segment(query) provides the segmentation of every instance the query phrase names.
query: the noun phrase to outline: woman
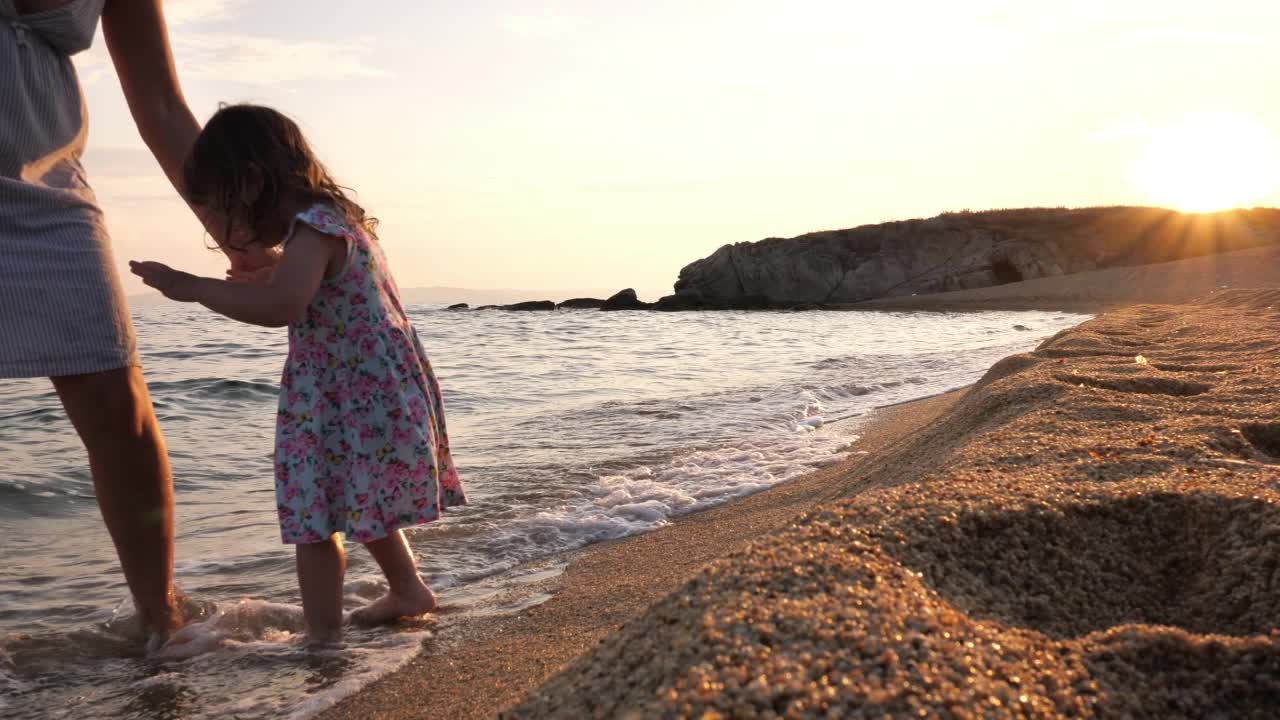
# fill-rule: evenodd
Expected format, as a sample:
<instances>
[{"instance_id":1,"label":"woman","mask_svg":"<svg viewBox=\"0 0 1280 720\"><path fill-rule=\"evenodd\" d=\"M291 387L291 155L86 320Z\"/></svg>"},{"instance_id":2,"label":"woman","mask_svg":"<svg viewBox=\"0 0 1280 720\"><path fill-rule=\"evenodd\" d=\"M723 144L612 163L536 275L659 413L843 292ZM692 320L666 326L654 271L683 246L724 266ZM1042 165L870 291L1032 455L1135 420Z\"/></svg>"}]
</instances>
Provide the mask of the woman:
<instances>
[{"instance_id":1,"label":"woman","mask_svg":"<svg viewBox=\"0 0 1280 720\"><path fill-rule=\"evenodd\" d=\"M50 377L68 415L87 450L99 506L115 546L149 643L154 645L183 622L172 591L173 531L172 483L166 449L141 372L128 311L114 267L104 222L80 162L87 134L87 115L71 56L90 46L100 17L107 45L138 131L172 182L180 177L183 157L200 130L182 95L172 59L160 0L0 0L0 377Z\"/></svg>"}]
</instances>

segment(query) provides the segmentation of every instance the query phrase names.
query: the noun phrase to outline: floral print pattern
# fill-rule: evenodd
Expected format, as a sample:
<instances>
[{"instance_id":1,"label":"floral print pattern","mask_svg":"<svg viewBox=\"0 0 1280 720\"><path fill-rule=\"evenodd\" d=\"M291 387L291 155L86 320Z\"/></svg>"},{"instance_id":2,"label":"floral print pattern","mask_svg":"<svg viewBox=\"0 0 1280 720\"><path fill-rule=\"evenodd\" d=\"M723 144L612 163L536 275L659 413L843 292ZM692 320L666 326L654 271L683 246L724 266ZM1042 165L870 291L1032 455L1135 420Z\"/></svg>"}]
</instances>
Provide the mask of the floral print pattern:
<instances>
[{"instance_id":1,"label":"floral print pattern","mask_svg":"<svg viewBox=\"0 0 1280 720\"><path fill-rule=\"evenodd\" d=\"M347 264L338 275L325 279L302 319L289 325L289 351L283 374L277 421L275 464L277 504L283 542L290 544L321 542L337 531L354 541L364 543L384 538L395 530L437 520L445 508L466 504L465 495L450 453L440 389L422 346L401 305L398 291L379 246L361 228L352 226L330 207L319 205L299 214L294 220L347 242Z\"/></svg>"}]
</instances>

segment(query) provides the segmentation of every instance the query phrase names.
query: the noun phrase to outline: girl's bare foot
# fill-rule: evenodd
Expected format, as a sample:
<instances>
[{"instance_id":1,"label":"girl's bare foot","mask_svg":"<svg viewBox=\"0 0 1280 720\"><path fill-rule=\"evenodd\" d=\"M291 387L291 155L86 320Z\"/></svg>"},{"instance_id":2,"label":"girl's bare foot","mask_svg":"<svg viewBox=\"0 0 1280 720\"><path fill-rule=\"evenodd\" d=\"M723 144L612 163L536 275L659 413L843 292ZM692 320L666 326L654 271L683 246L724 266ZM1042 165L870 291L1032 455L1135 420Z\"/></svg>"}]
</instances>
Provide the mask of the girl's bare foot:
<instances>
[{"instance_id":1,"label":"girl's bare foot","mask_svg":"<svg viewBox=\"0 0 1280 720\"><path fill-rule=\"evenodd\" d=\"M417 587L402 593L388 592L376 600L350 613L349 619L352 624L366 627L391 623L401 618L415 617L434 611L437 606L436 596L424 583Z\"/></svg>"}]
</instances>

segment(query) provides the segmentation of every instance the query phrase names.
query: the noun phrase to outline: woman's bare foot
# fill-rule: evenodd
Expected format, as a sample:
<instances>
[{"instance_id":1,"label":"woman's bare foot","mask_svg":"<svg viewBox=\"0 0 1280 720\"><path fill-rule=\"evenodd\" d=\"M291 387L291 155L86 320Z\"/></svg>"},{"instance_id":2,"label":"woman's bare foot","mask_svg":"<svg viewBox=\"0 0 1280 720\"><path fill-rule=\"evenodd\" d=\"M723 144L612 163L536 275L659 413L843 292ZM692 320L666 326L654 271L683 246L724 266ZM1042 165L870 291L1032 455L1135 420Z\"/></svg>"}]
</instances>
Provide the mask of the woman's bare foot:
<instances>
[{"instance_id":1,"label":"woman's bare foot","mask_svg":"<svg viewBox=\"0 0 1280 720\"><path fill-rule=\"evenodd\" d=\"M436 596L424 583L418 587L403 593L388 592L376 600L350 613L349 620L352 624L366 627L391 623L401 618L415 617L434 611L437 606Z\"/></svg>"},{"instance_id":2,"label":"woman's bare foot","mask_svg":"<svg viewBox=\"0 0 1280 720\"><path fill-rule=\"evenodd\" d=\"M184 595L177 592L170 594L169 602L161 617L155 618L150 622L142 618L145 641L144 649L147 656L165 656L167 647L179 636L189 637L189 632L184 636L184 631L191 627L186 622L185 613L182 604L188 600ZM177 644L187 643L189 639L178 639Z\"/></svg>"},{"instance_id":3,"label":"woman's bare foot","mask_svg":"<svg viewBox=\"0 0 1280 720\"><path fill-rule=\"evenodd\" d=\"M341 644L343 637L342 629L338 627L336 628L307 628L303 642L305 647L313 650L333 647Z\"/></svg>"}]
</instances>

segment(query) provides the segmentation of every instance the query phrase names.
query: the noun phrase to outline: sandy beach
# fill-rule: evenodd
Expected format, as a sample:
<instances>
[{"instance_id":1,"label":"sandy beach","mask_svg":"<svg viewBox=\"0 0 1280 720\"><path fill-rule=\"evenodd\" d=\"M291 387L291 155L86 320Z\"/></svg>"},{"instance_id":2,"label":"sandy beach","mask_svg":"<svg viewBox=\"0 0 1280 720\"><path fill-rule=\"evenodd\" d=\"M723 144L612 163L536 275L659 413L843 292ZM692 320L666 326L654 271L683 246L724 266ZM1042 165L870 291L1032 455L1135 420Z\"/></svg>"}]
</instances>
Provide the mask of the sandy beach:
<instances>
[{"instance_id":1,"label":"sandy beach","mask_svg":"<svg viewBox=\"0 0 1280 720\"><path fill-rule=\"evenodd\" d=\"M880 411L867 425L849 461L638 537L587 549L571 557L563 574L543 581L551 599L511 616L440 621L440 632L415 661L327 711L323 718L432 717L902 717L1270 717L1280 696L1280 651L1275 583L1280 465L1280 362L1280 291L1231 290L1235 282L1277 287L1276 250L1268 249L1125 270L1130 303L1154 297L1183 305L1138 305L1106 314L997 364L971 389ZM990 288L996 299L911 299L916 309L1011 306L1080 309L1124 304L1115 276L1055 279Z\"/></svg>"}]
</instances>

